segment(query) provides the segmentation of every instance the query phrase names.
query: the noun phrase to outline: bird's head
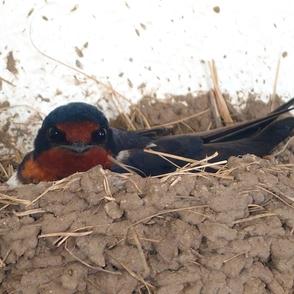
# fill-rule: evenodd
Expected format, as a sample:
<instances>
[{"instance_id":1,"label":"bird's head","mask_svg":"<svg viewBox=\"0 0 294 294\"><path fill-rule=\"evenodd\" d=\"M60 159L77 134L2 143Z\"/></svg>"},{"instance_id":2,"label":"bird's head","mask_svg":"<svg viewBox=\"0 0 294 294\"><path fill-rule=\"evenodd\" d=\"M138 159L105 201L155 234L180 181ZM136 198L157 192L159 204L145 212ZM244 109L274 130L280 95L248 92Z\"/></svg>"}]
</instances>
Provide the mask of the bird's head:
<instances>
[{"instance_id":1,"label":"bird's head","mask_svg":"<svg viewBox=\"0 0 294 294\"><path fill-rule=\"evenodd\" d=\"M81 154L81 155L91 149L99 147L106 148L110 135L108 122L103 113L93 106L82 102L73 102L59 107L54 110L45 118L41 127L38 132L37 136L34 143L34 157L36 158L45 152L51 149L57 150L61 150L64 152L70 152L76 155Z\"/></svg>"},{"instance_id":2,"label":"bird's head","mask_svg":"<svg viewBox=\"0 0 294 294\"><path fill-rule=\"evenodd\" d=\"M85 171L99 164L106 168L110 168L110 162L108 156L111 152L109 147L111 143L112 133L107 120L102 112L95 107L86 103L76 102L61 106L52 111L44 120L39 130L34 143L34 150L30 157L24 160L20 167L21 177L25 179L28 178L37 178L32 181L37 182L44 180L55 180L60 179L76 172Z\"/></svg>"}]
</instances>

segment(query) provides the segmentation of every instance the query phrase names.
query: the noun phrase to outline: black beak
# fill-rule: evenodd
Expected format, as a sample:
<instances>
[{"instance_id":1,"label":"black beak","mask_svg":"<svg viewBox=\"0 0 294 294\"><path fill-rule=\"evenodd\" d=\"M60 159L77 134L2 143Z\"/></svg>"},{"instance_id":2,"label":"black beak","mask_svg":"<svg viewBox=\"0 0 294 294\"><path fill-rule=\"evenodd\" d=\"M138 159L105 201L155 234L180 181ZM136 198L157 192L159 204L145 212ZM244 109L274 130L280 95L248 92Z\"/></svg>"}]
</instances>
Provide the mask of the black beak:
<instances>
[{"instance_id":1,"label":"black beak","mask_svg":"<svg viewBox=\"0 0 294 294\"><path fill-rule=\"evenodd\" d=\"M91 148L93 147L93 145L89 145L84 143L78 142L74 142L76 143L73 143L69 145L62 145L61 147L77 153L81 153L85 152Z\"/></svg>"}]
</instances>

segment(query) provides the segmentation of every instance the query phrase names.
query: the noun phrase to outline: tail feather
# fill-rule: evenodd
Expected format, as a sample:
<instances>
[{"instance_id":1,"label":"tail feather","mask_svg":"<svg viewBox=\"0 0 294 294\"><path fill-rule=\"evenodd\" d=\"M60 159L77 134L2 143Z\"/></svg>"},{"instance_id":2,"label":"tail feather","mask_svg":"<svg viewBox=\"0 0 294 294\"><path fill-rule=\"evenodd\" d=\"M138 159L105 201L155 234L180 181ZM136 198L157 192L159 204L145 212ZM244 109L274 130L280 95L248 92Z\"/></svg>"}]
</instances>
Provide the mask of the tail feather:
<instances>
[{"instance_id":1,"label":"tail feather","mask_svg":"<svg viewBox=\"0 0 294 294\"><path fill-rule=\"evenodd\" d=\"M294 126L294 117L288 117L275 121L254 136L252 139L257 142L263 142L268 145L269 152L280 143L293 134Z\"/></svg>"},{"instance_id":2,"label":"tail feather","mask_svg":"<svg viewBox=\"0 0 294 294\"><path fill-rule=\"evenodd\" d=\"M254 135L255 133L269 125L276 119L281 115L294 109L294 107L290 107L294 104L294 97L292 99L275 110L266 116L261 118L249 121L242 123L236 124L233 126L226 127L207 132L197 133L202 139L205 143L213 143L230 141L237 140Z\"/></svg>"},{"instance_id":3,"label":"tail feather","mask_svg":"<svg viewBox=\"0 0 294 294\"><path fill-rule=\"evenodd\" d=\"M239 140L214 143L204 144L204 152L209 155L215 153L213 152L218 152L219 156L213 159L214 161L225 160L232 156L236 156L248 154L253 154L257 156L262 156L269 155L276 146L291 135L294 129L294 117L288 117L274 122L253 136L248 138L244 138Z\"/></svg>"},{"instance_id":4,"label":"tail feather","mask_svg":"<svg viewBox=\"0 0 294 294\"><path fill-rule=\"evenodd\" d=\"M273 111L271 112L274 113L278 112L284 110L291 108L289 107L293 105L294 105L294 98L291 98L289 101L283 104L277 108Z\"/></svg>"}]
</instances>

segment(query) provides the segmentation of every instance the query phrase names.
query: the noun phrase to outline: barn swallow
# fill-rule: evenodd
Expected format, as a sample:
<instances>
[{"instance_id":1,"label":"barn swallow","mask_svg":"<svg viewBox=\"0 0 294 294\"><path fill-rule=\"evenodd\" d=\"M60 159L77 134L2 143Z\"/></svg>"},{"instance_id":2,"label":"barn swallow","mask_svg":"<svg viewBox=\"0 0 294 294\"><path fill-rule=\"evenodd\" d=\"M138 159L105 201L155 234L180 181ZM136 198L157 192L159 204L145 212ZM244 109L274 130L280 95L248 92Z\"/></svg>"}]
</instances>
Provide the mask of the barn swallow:
<instances>
[{"instance_id":1,"label":"barn swallow","mask_svg":"<svg viewBox=\"0 0 294 294\"><path fill-rule=\"evenodd\" d=\"M276 120L280 115L293 109L294 98L268 115L262 118L202 133L172 136L168 134L169 130L162 128L138 131L126 131L110 127L108 121L102 112L92 105L79 102L61 106L52 111L44 120L34 142L34 150L26 155L17 170L17 178L22 183L37 183L43 181L52 181L61 179L74 173L86 171L99 164L104 168L121 173L126 171L121 166L114 164L110 157L115 158L144 176L150 176L164 174L175 170L175 165L156 155L144 152L145 148L198 160L217 151L219 155L214 160L220 160L227 159L231 156L243 155L249 153L261 156L269 154L275 146L288 137L294 127L294 117L288 117L280 120ZM176 159L174 162L180 167L187 163Z\"/></svg>"},{"instance_id":2,"label":"barn swallow","mask_svg":"<svg viewBox=\"0 0 294 294\"><path fill-rule=\"evenodd\" d=\"M114 157L121 151L136 148L142 148L158 136L167 134L169 130L165 128L156 128L139 131L127 131L109 127L108 121L102 112L95 107L85 103L77 102L58 107L50 113L44 120L41 127L38 132L34 142L34 150L24 157L17 170L17 179L22 183L37 183L41 181L52 181L61 179L74 173L86 171L99 164L106 168L111 168L112 163L109 159L109 155Z\"/></svg>"}]
</instances>

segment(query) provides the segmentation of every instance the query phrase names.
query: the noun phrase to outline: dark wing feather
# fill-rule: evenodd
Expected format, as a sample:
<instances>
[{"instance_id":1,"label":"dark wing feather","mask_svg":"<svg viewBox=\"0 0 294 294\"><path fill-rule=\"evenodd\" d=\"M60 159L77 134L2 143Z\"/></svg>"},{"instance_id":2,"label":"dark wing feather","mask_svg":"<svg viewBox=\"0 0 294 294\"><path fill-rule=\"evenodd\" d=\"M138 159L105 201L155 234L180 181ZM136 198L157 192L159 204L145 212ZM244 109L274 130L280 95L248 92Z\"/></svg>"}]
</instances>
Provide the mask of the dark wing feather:
<instances>
[{"instance_id":1,"label":"dark wing feather","mask_svg":"<svg viewBox=\"0 0 294 294\"><path fill-rule=\"evenodd\" d=\"M276 119L281 115L294 109L289 107L294 104L294 97L286 103L282 105L268 115L264 117L249 121L241 123L235 124L232 126L220 128L213 130L205 132L200 132L196 134L201 137L204 143L223 142L229 141L236 140L254 135L255 133L269 125Z\"/></svg>"},{"instance_id":2,"label":"dark wing feather","mask_svg":"<svg viewBox=\"0 0 294 294\"><path fill-rule=\"evenodd\" d=\"M158 138L162 136L166 136L171 134L173 130L173 127L156 127L148 129L134 131L134 133L147 137L154 139Z\"/></svg>"},{"instance_id":3,"label":"dark wing feather","mask_svg":"<svg viewBox=\"0 0 294 294\"><path fill-rule=\"evenodd\" d=\"M110 148L113 152L115 154L119 153L120 151L137 148L143 148L147 145L153 140L157 139L158 137L165 136L171 132L171 128L153 128L144 130L132 131L128 131L120 129L111 128L112 135L112 139L110 143Z\"/></svg>"}]
</instances>

